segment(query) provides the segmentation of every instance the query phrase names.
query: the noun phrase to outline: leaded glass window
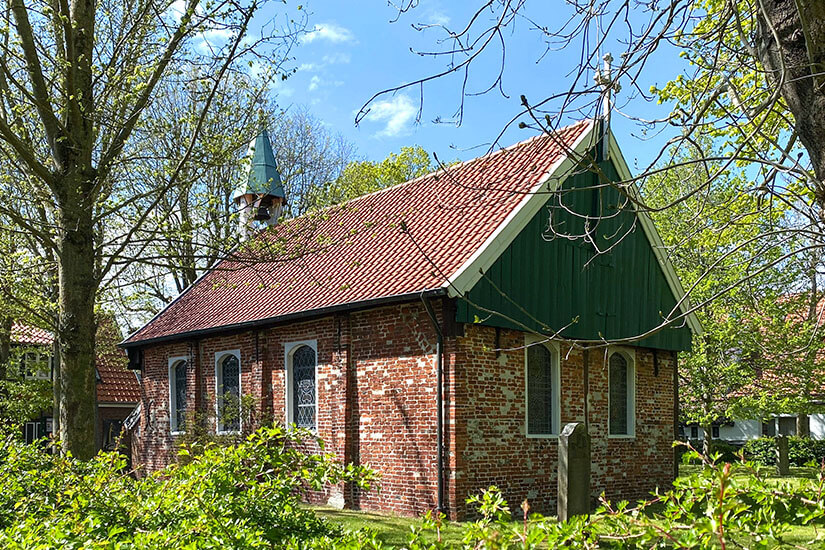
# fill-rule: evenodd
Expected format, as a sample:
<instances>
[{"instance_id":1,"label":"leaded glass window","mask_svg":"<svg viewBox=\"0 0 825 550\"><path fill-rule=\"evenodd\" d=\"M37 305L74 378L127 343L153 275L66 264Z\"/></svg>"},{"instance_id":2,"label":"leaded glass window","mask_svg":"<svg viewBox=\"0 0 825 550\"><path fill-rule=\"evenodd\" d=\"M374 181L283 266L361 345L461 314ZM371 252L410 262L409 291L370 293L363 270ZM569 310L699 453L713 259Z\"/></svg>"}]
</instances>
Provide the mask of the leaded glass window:
<instances>
[{"instance_id":1,"label":"leaded glass window","mask_svg":"<svg viewBox=\"0 0 825 550\"><path fill-rule=\"evenodd\" d=\"M554 433L554 383L552 354L548 348L540 344L527 347L527 405L528 435L549 435Z\"/></svg>"},{"instance_id":2,"label":"leaded glass window","mask_svg":"<svg viewBox=\"0 0 825 550\"><path fill-rule=\"evenodd\" d=\"M301 428L316 429L316 403L315 380L316 354L310 346L302 345L292 355L292 423Z\"/></svg>"},{"instance_id":3,"label":"leaded glass window","mask_svg":"<svg viewBox=\"0 0 825 550\"><path fill-rule=\"evenodd\" d=\"M629 435L629 394L630 390L629 379L630 370L627 359L621 353L615 353L610 356L608 368L609 372L609 434L614 435Z\"/></svg>"},{"instance_id":4,"label":"leaded glass window","mask_svg":"<svg viewBox=\"0 0 825 550\"><path fill-rule=\"evenodd\" d=\"M220 361L220 367L221 387L219 388L220 394L220 405L219 409L220 417L220 424L222 431L240 431L240 364L237 356L233 354L228 354Z\"/></svg>"},{"instance_id":5,"label":"leaded glass window","mask_svg":"<svg viewBox=\"0 0 825 550\"><path fill-rule=\"evenodd\" d=\"M186 361L180 361L175 364L174 369L173 401L174 405L174 430L179 430L183 428L185 424L185 418L187 406L187 386L186 371L187 365Z\"/></svg>"}]
</instances>

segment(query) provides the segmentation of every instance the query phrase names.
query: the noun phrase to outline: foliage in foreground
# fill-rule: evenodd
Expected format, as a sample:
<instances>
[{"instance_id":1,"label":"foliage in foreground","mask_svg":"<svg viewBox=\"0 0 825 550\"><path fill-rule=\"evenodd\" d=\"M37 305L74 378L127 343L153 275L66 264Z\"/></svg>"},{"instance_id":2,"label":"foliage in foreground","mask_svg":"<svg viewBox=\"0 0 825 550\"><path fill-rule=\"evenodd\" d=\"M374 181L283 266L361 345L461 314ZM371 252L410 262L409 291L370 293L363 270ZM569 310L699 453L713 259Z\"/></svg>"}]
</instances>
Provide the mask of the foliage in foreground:
<instances>
[{"instance_id":1,"label":"foliage in foreground","mask_svg":"<svg viewBox=\"0 0 825 550\"><path fill-rule=\"evenodd\" d=\"M678 549L745 548L756 549L779 548L825 548L825 532L816 535L811 525L821 529L825 519L825 504L822 499L825 488L825 473L821 472L817 480L797 486L791 482L777 484L763 477L752 463L745 463L737 467L729 463L716 464L706 459L704 468L699 474L677 479L673 490L631 508L626 501L615 506L605 502L589 517L579 516L563 524L534 515L521 523L515 523L507 505L495 487L470 500L478 505L483 518L466 526L463 548L522 549L567 547L587 549L672 548ZM442 543L425 541L438 536L438 521L427 520L424 529L411 535L407 548L414 550L436 550L449 547ZM812 535L803 547L793 536L800 526L808 526ZM529 506L523 502L522 509L529 512ZM366 547L380 548L380 544Z\"/></svg>"},{"instance_id":2,"label":"foliage in foreground","mask_svg":"<svg viewBox=\"0 0 825 550\"><path fill-rule=\"evenodd\" d=\"M390 548L368 529L349 533L298 504L300 489L321 487L324 483L354 482L365 488L375 477L368 469L337 465L331 455L310 456L301 451L301 440L310 434L275 428L263 428L235 447L207 446L202 452L140 481L130 476L117 454L101 454L90 462L54 457L33 446L24 446L9 439L0 444L0 547L12 549L176 549L215 548L238 549L265 548L380 550ZM705 468L698 474L676 480L674 489L631 508L626 502L615 506L605 502L592 514L563 523L529 514L529 503L521 503L528 521L514 522L508 506L495 486L468 501L477 506L482 519L464 525L462 546L468 549L595 548L755 548L797 547L799 526L806 526L812 540L805 548L825 548L825 540L813 530L825 525L825 473L803 483L778 482L764 478L753 464L718 464L705 459ZM438 550L456 546L441 540L442 518L426 517L421 528L412 530L404 547L413 550Z\"/></svg>"},{"instance_id":3,"label":"foliage in foreground","mask_svg":"<svg viewBox=\"0 0 825 550\"><path fill-rule=\"evenodd\" d=\"M102 453L89 462L49 455L34 445L25 446L8 438L0 444L0 549L98 549L273 548L336 533L336 528L317 518L312 511L299 507L298 493L304 489L318 489L324 485L350 481L367 488L375 475L363 467L340 466L330 454L311 455L301 451L302 443L309 433L274 427L261 429L236 446L209 445L198 455L172 465L155 475L136 480L125 468L125 459L116 453Z\"/></svg>"}]
</instances>

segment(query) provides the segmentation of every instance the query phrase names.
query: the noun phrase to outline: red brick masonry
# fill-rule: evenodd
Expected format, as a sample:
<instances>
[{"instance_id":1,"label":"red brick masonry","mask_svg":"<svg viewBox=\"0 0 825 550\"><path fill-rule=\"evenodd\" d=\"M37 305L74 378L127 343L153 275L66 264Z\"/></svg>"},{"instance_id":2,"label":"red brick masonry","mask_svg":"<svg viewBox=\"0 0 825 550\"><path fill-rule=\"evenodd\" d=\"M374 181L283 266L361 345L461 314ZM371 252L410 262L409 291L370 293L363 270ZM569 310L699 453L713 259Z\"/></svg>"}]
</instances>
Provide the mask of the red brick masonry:
<instances>
[{"instance_id":1,"label":"red brick masonry","mask_svg":"<svg viewBox=\"0 0 825 550\"><path fill-rule=\"evenodd\" d=\"M154 471L172 460L176 437L169 433L168 359L179 356L189 357L193 366L188 371L189 402L205 413L215 409L215 353L240 349L243 394L257 397L264 412L272 413L278 422L285 419L285 343L315 340L318 354L318 434L342 461L366 464L381 472L381 491L359 492L347 487L333 487L323 498L349 507L417 515L436 507L436 334L421 302L412 302L264 329L145 348L142 417L137 433L135 461ZM445 461L445 492L450 517L463 517L469 514L465 498L493 484L499 486L514 510L527 497L534 512L555 512L557 439L525 436L524 333L476 325L464 326L464 335L444 339ZM588 420L593 452L593 499L604 491L610 500L642 498L657 487L666 488L672 482L674 425L673 354L658 351L658 369L654 369L654 352L648 348L628 348L636 367L636 432L633 438L607 438L607 375L604 349L587 351L589 389ZM585 421L583 350L561 346L561 422Z\"/></svg>"}]
</instances>

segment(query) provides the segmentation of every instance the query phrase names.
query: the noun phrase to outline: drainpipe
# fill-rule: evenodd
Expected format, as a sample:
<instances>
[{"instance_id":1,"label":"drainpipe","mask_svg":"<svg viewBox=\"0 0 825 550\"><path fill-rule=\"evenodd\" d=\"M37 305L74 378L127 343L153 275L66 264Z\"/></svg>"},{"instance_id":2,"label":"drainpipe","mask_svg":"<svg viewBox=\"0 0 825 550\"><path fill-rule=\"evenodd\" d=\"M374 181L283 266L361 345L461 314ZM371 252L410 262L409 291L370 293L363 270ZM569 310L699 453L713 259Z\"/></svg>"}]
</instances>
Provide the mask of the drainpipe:
<instances>
[{"instance_id":1,"label":"drainpipe","mask_svg":"<svg viewBox=\"0 0 825 550\"><path fill-rule=\"evenodd\" d=\"M436 358L437 380L436 394L437 408L437 431L436 435L437 439L437 512L443 513L444 509L443 464L443 396L442 391L443 381L443 334L431 305L422 295L421 299L437 334Z\"/></svg>"}]
</instances>

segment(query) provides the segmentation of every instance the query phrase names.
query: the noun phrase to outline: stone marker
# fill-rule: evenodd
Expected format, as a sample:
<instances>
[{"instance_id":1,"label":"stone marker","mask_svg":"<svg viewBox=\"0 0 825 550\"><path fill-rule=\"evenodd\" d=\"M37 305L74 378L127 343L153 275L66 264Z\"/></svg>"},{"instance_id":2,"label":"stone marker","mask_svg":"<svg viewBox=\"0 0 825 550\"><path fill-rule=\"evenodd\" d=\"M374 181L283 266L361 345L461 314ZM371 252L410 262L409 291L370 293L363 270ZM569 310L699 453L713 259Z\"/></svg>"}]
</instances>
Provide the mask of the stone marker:
<instances>
[{"instance_id":1,"label":"stone marker","mask_svg":"<svg viewBox=\"0 0 825 550\"><path fill-rule=\"evenodd\" d=\"M785 435L780 434L775 437L776 447L776 466L778 475L783 476L789 475L789 462L788 439Z\"/></svg>"},{"instance_id":2,"label":"stone marker","mask_svg":"<svg viewBox=\"0 0 825 550\"><path fill-rule=\"evenodd\" d=\"M559 438L558 463L558 480L557 513L559 521L565 521L576 515L588 514L590 510L590 437L584 424L579 422L565 424Z\"/></svg>"}]
</instances>

